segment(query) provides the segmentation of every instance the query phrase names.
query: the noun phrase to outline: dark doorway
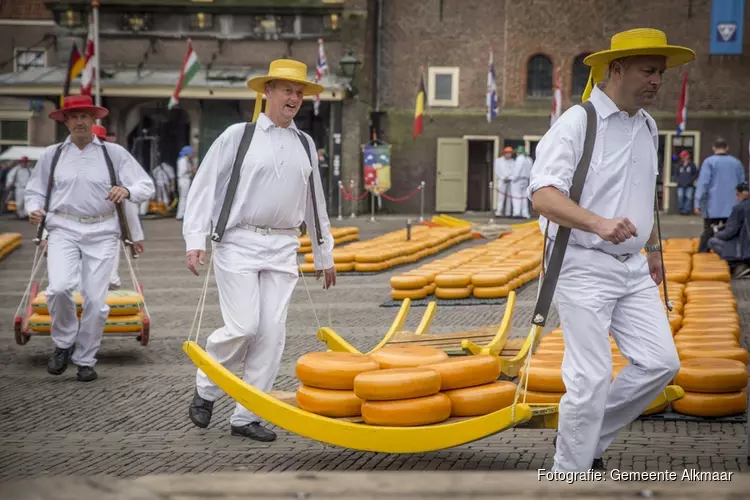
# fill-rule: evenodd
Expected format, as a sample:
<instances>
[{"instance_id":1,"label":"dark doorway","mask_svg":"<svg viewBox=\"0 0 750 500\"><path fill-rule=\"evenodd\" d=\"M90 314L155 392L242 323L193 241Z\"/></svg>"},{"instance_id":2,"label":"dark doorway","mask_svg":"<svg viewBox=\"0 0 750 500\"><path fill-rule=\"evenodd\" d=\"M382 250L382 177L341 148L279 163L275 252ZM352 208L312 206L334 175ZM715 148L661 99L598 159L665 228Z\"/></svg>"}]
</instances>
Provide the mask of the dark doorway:
<instances>
[{"instance_id":1,"label":"dark doorway","mask_svg":"<svg viewBox=\"0 0 750 500\"><path fill-rule=\"evenodd\" d=\"M494 142L486 140L469 140L468 145L468 171L467 194L467 211L491 211L491 201L489 194L489 183L492 178L493 167L494 163Z\"/></svg>"}]
</instances>

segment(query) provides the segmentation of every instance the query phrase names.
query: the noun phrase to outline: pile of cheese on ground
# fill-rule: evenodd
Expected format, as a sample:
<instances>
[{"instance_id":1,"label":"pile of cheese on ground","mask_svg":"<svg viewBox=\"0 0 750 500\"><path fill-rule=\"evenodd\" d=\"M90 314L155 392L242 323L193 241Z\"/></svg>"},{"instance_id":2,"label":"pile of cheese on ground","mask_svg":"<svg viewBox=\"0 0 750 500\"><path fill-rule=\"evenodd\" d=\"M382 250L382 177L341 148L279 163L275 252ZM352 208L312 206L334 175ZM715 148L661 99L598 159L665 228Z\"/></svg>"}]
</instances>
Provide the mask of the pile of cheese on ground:
<instances>
[{"instance_id":1,"label":"pile of cheese on ground","mask_svg":"<svg viewBox=\"0 0 750 500\"><path fill-rule=\"evenodd\" d=\"M688 415L707 417L729 416L745 412L747 407L748 351L740 345L740 326L735 300L729 283L730 275L728 264L712 253L695 253L698 240L684 239L663 241L668 295L673 307L669 320L681 365L680 371L671 383L681 386L685 392L685 397L672 403L673 411ZM563 348L562 330L558 328L542 338L532 359L526 402L537 403L558 402L565 392L561 371ZM613 377L628 364L611 337ZM659 286L660 299L664 302L663 287ZM655 408L651 413L663 411L667 407Z\"/></svg>"},{"instance_id":2,"label":"pile of cheese on ground","mask_svg":"<svg viewBox=\"0 0 750 500\"><path fill-rule=\"evenodd\" d=\"M22 233L0 233L0 261L21 245L22 241Z\"/></svg>"},{"instance_id":3,"label":"pile of cheese on ground","mask_svg":"<svg viewBox=\"0 0 750 500\"><path fill-rule=\"evenodd\" d=\"M329 351L308 353L299 358L296 367L296 375L301 383L296 393L297 405L306 411L329 417L360 417L366 424L385 426L415 426L439 423L451 417L468 417L488 414L512 405L517 385L511 382L498 381L500 366L496 358L491 356L471 356L451 358L442 350L427 346L398 345L385 347L369 355Z\"/></svg>"},{"instance_id":4,"label":"pile of cheese on ground","mask_svg":"<svg viewBox=\"0 0 750 500\"><path fill-rule=\"evenodd\" d=\"M132 333L140 332L143 326L143 313L141 309L143 302L143 298L138 292L129 290L114 290L108 292L107 300L110 310L104 329L105 333ZM32 301L32 314L29 319L29 327L31 331L39 333L49 333L51 328L51 319L47 304L46 291L40 291ZM84 304L82 295L76 291L73 295L79 317L82 313Z\"/></svg>"},{"instance_id":5,"label":"pile of cheese on ground","mask_svg":"<svg viewBox=\"0 0 750 500\"><path fill-rule=\"evenodd\" d=\"M431 227L419 225L411 228L411 238L407 240L407 229L394 231L368 240L358 241L339 248L334 248L333 254L335 267L337 272L357 271L362 272L377 272L396 266L416 262L428 256L433 255L471 238L471 228L467 226L451 228L447 227ZM305 263L300 265L301 272L310 273L315 272L312 252L304 256Z\"/></svg>"},{"instance_id":6,"label":"pile of cheese on ground","mask_svg":"<svg viewBox=\"0 0 750 500\"><path fill-rule=\"evenodd\" d=\"M421 266L408 272L392 277L390 281L391 295L394 300L413 299L420 299L432 294L441 299L463 299L472 296L479 298L495 298L507 296L513 290L538 277L541 267L541 259L543 238L538 226L531 226L513 232L483 245L463 250Z\"/></svg>"},{"instance_id":7,"label":"pile of cheese on ground","mask_svg":"<svg viewBox=\"0 0 750 500\"><path fill-rule=\"evenodd\" d=\"M334 239L334 248L346 243L359 240L359 228L355 227L336 227L331 229L332 236ZM298 252L299 253L307 254L312 252L312 245L309 233L299 237L300 245Z\"/></svg>"}]
</instances>

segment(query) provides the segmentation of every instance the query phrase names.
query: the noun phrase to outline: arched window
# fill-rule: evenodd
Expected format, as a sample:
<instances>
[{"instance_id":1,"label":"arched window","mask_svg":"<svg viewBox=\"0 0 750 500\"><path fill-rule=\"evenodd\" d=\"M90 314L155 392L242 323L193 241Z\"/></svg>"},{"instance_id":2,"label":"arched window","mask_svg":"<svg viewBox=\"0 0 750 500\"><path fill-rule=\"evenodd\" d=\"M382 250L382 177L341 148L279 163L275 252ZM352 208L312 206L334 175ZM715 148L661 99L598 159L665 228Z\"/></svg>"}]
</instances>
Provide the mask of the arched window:
<instances>
[{"instance_id":1,"label":"arched window","mask_svg":"<svg viewBox=\"0 0 750 500\"><path fill-rule=\"evenodd\" d=\"M553 88L553 68L551 60L547 57L543 55L534 55L529 59L527 67L527 97L551 97Z\"/></svg>"},{"instance_id":2,"label":"arched window","mask_svg":"<svg viewBox=\"0 0 750 500\"><path fill-rule=\"evenodd\" d=\"M585 53L579 55L574 59L572 71L573 76L572 81L572 96L581 96L583 93L587 84L591 68L585 65L583 61L590 54Z\"/></svg>"}]
</instances>

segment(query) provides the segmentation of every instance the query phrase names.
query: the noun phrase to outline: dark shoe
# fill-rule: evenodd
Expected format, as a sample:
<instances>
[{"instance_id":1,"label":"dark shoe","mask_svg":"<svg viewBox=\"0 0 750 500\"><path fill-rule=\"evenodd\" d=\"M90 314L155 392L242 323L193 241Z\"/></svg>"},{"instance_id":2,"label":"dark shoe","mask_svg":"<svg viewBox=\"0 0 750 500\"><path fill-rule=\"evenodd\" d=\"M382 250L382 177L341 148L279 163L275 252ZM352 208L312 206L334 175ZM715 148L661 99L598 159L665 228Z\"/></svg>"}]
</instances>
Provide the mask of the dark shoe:
<instances>
[{"instance_id":1,"label":"dark shoe","mask_svg":"<svg viewBox=\"0 0 750 500\"><path fill-rule=\"evenodd\" d=\"M83 382L88 382L96 380L99 377L93 367L86 366L82 366L78 368L77 376L77 380Z\"/></svg>"},{"instance_id":2,"label":"dark shoe","mask_svg":"<svg viewBox=\"0 0 750 500\"><path fill-rule=\"evenodd\" d=\"M595 470L596 471L605 471L607 470L605 466L604 465L602 458L595 458L592 463L591 469ZM556 448L557 437L556 435L553 439L553 447Z\"/></svg>"},{"instance_id":3,"label":"dark shoe","mask_svg":"<svg viewBox=\"0 0 750 500\"><path fill-rule=\"evenodd\" d=\"M276 440L276 434L272 431L268 430L261 426L259 422L255 422L241 426L231 426L231 434L235 436L243 436L257 441L268 442Z\"/></svg>"},{"instance_id":4,"label":"dark shoe","mask_svg":"<svg viewBox=\"0 0 750 500\"><path fill-rule=\"evenodd\" d=\"M212 415L214 402L201 398L196 391L193 399L189 408L189 416L191 421L199 428L205 428L209 425Z\"/></svg>"},{"instance_id":5,"label":"dark shoe","mask_svg":"<svg viewBox=\"0 0 750 500\"><path fill-rule=\"evenodd\" d=\"M61 375L66 369L72 355L76 346L72 346L66 349L62 348L55 348L54 353L49 357L47 371L53 375Z\"/></svg>"}]
</instances>

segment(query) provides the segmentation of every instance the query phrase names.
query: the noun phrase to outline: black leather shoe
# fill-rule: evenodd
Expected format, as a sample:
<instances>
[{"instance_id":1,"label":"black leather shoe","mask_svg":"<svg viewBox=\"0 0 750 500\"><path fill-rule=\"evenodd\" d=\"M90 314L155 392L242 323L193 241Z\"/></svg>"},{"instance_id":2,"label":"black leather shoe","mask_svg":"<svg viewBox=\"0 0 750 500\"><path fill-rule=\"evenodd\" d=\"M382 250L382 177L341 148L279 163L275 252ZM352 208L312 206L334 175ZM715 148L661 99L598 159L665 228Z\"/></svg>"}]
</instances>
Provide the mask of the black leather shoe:
<instances>
[{"instance_id":1,"label":"black leather shoe","mask_svg":"<svg viewBox=\"0 0 750 500\"><path fill-rule=\"evenodd\" d=\"M60 375L65 371L76 346L72 346L66 349L62 348L55 348L55 350L48 361L47 372L53 375Z\"/></svg>"},{"instance_id":2,"label":"black leather shoe","mask_svg":"<svg viewBox=\"0 0 750 500\"><path fill-rule=\"evenodd\" d=\"M259 422L254 422L252 423L240 426L231 425L231 435L247 437L256 441L267 442L274 441L276 438L276 433L261 426Z\"/></svg>"},{"instance_id":3,"label":"black leather shoe","mask_svg":"<svg viewBox=\"0 0 750 500\"><path fill-rule=\"evenodd\" d=\"M209 425L212 415L214 402L201 398L196 391L189 408L189 416L191 421L199 428L205 428Z\"/></svg>"},{"instance_id":4,"label":"black leather shoe","mask_svg":"<svg viewBox=\"0 0 750 500\"><path fill-rule=\"evenodd\" d=\"M78 368L77 376L77 380L83 382L88 382L96 380L99 377L93 367L86 366L82 366Z\"/></svg>"}]
</instances>

